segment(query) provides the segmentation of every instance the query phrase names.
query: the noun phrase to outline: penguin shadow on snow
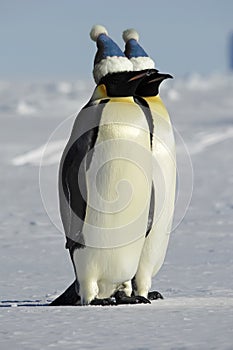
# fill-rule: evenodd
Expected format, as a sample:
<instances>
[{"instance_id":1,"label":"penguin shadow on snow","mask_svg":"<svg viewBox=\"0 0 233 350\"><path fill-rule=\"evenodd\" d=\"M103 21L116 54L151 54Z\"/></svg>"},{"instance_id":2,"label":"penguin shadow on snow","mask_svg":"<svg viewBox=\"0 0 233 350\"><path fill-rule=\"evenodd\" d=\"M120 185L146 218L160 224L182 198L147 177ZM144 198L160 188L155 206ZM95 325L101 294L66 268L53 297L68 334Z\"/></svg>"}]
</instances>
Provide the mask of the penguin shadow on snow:
<instances>
[{"instance_id":1,"label":"penguin shadow on snow","mask_svg":"<svg viewBox=\"0 0 233 350\"><path fill-rule=\"evenodd\" d=\"M35 300L1 300L0 303L0 308L6 308L23 307L45 307L50 306L51 303L48 299L47 303L42 300L37 299Z\"/></svg>"}]
</instances>

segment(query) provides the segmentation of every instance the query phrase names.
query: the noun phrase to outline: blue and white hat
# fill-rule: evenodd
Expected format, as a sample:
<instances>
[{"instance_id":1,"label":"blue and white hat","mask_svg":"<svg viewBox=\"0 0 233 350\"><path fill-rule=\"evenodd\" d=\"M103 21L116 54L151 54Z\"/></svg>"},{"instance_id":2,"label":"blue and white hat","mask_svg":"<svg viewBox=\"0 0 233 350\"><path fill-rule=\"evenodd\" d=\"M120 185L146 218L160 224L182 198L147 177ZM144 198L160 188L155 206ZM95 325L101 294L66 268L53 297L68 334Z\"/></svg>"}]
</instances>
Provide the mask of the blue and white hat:
<instances>
[{"instance_id":1,"label":"blue and white hat","mask_svg":"<svg viewBox=\"0 0 233 350\"><path fill-rule=\"evenodd\" d=\"M118 46L108 35L106 28L100 25L94 25L91 30L90 36L93 41L97 42L97 46L98 50L95 56L94 63L93 75L96 83L98 84L100 82L101 78L110 73L122 72L127 71L133 71L133 65L123 52Z\"/></svg>"},{"instance_id":2,"label":"blue and white hat","mask_svg":"<svg viewBox=\"0 0 233 350\"><path fill-rule=\"evenodd\" d=\"M138 42L139 38L139 35L135 29L128 29L123 32L123 33L122 37L126 44L125 47L125 54L130 60L132 62L134 71L138 71L148 69L154 69L155 65L154 61L153 61L139 44Z\"/></svg>"}]
</instances>

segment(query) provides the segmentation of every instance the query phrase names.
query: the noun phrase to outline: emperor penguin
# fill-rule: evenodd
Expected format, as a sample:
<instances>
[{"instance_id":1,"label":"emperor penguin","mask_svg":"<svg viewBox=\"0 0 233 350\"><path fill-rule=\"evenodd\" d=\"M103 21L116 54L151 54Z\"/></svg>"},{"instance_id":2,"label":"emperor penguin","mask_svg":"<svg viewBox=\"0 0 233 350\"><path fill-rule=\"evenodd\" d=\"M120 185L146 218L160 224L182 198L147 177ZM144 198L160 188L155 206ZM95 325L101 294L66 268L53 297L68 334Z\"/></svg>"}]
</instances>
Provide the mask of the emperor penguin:
<instances>
[{"instance_id":1,"label":"emperor penguin","mask_svg":"<svg viewBox=\"0 0 233 350\"><path fill-rule=\"evenodd\" d=\"M103 26L95 25L90 32L91 39L97 43L98 50L95 57L93 74L97 86L90 100L77 116L68 142L61 158L59 172L59 189L60 211L66 237L66 247L69 251L76 276L75 282L58 298L50 305L73 304L89 305L87 304L103 305L115 303L111 297L123 288L125 297L114 298L120 303L150 303L145 296L132 296L131 280L136 274L145 240L149 214L152 185L152 168L151 135L150 125L139 102L135 102L134 97L137 87L148 72L133 71L133 65L116 44L108 35L107 31Z\"/></svg>"},{"instance_id":2,"label":"emperor penguin","mask_svg":"<svg viewBox=\"0 0 233 350\"><path fill-rule=\"evenodd\" d=\"M129 58L133 65L135 71L150 70L150 74L147 74L136 90L139 99L143 99L146 113L152 114L153 127L153 139L152 143L153 161L153 186L148 224L148 228L144 244L136 274L132 282L135 294L153 299L162 298L162 296L158 291L150 292L152 281L152 277L156 275L160 269L164 261L168 245L170 232L171 232L175 201L176 181L176 160L175 143L172 125L167 111L159 94L159 87L161 82L165 79L173 77L169 74L160 73L155 67L154 62L139 44L139 34L133 29L128 29L123 32L123 38L125 42L125 55Z\"/></svg>"}]
</instances>

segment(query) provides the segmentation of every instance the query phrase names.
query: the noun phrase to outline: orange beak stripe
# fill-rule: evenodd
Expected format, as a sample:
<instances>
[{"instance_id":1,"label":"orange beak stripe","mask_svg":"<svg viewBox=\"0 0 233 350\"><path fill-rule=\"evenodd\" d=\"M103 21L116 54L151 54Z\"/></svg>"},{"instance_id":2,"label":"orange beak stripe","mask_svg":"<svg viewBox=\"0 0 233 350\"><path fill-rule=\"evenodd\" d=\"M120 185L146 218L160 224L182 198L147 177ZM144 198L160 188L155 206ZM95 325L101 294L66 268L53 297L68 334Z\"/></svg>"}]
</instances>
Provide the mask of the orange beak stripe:
<instances>
[{"instance_id":1,"label":"orange beak stripe","mask_svg":"<svg viewBox=\"0 0 233 350\"><path fill-rule=\"evenodd\" d=\"M146 73L143 73L139 74L128 80L129 81L133 81L142 77L146 75Z\"/></svg>"}]
</instances>

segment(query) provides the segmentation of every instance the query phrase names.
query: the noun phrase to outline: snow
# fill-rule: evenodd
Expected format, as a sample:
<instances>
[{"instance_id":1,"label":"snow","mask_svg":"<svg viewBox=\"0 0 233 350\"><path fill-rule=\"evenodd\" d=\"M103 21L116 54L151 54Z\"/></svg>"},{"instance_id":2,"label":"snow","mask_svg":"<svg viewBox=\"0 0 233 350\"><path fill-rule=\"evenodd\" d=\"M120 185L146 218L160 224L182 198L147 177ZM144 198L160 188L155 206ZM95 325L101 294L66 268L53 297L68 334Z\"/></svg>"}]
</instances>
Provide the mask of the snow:
<instances>
[{"instance_id":1,"label":"snow","mask_svg":"<svg viewBox=\"0 0 233 350\"><path fill-rule=\"evenodd\" d=\"M58 217L58 209L55 203L56 177L59 159L77 111L86 103L92 92L93 84L86 82L48 82L26 83L0 82L0 137L1 189L0 292L0 349L21 349L135 349L140 350L155 349L233 349L233 257L232 253L233 235L233 158L232 154L233 140L233 77L229 75L215 75L209 76L194 75L164 83L161 95L170 113L176 132L179 180L178 187L177 213L165 263L153 282L153 288L160 291L166 298L148 305L138 305L111 307L53 307L17 306L19 302L27 304L46 304L67 287L73 280L73 272L69 256L64 247L64 239ZM191 203L188 207L193 186Z\"/></svg>"},{"instance_id":2,"label":"snow","mask_svg":"<svg viewBox=\"0 0 233 350\"><path fill-rule=\"evenodd\" d=\"M12 164L18 166L30 164L31 165L35 165L39 166L42 162L42 166L56 164L59 162L62 153L64 148L65 142L65 140L59 140L57 141L50 141L48 145L46 144L45 144L22 155L20 155L12 159Z\"/></svg>"},{"instance_id":3,"label":"snow","mask_svg":"<svg viewBox=\"0 0 233 350\"><path fill-rule=\"evenodd\" d=\"M18 114L23 116L24 114L25 116L34 114L36 111L36 109L32 106L31 106L27 103L24 101L19 101L18 105L17 106L17 112Z\"/></svg>"}]
</instances>

